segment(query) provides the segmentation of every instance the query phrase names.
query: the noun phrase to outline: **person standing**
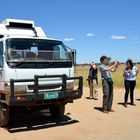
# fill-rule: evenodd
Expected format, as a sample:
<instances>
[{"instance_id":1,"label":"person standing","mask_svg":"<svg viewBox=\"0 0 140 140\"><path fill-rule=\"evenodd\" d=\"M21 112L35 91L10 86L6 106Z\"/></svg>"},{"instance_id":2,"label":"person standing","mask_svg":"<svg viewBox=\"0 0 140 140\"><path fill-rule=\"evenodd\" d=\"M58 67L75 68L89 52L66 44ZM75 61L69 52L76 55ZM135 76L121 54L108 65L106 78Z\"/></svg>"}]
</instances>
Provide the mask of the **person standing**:
<instances>
[{"instance_id":1,"label":"person standing","mask_svg":"<svg viewBox=\"0 0 140 140\"><path fill-rule=\"evenodd\" d=\"M111 74L111 72L115 72L117 69L119 62L120 61L115 61L115 63L110 66L108 66L108 60L107 56L102 56L100 59L101 64L100 67L100 71L102 80L103 94L103 111L104 113L115 112L112 108L113 98L113 82Z\"/></svg>"},{"instance_id":2,"label":"person standing","mask_svg":"<svg viewBox=\"0 0 140 140\"><path fill-rule=\"evenodd\" d=\"M97 78L98 73L98 69L95 63L93 61L90 65L89 73L88 78L90 93L90 97L91 99L95 99L98 100L98 76Z\"/></svg>"},{"instance_id":3,"label":"person standing","mask_svg":"<svg viewBox=\"0 0 140 140\"><path fill-rule=\"evenodd\" d=\"M123 74L124 78L125 92L124 102L124 106L127 107L127 104L129 92L130 92L130 98L131 102L130 103L131 105L135 105L134 102L134 91L136 84L136 79L138 72L138 68L135 66L134 65L131 59L128 59L126 62L126 67Z\"/></svg>"}]
</instances>

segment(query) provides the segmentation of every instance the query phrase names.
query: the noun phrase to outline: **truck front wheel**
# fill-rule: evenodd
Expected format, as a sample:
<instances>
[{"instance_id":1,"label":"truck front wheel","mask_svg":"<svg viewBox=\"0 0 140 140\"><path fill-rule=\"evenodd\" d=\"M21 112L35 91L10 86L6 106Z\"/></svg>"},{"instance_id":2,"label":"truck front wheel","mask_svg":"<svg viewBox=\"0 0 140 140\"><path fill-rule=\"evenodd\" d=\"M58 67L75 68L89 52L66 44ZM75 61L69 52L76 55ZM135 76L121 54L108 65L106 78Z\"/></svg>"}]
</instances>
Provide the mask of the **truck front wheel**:
<instances>
[{"instance_id":1,"label":"truck front wheel","mask_svg":"<svg viewBox=\"0 0 140 140\"><path fill-rule=\"evenodd\" d=\"M0 127L3 127L8 125L9 121L9 107L7 105L0 103Z\"/></svg>"},{"instance_id":2,"label":"truck front wheel","mask_svg":"<svg viewBox=\"0 0 140 140\"><path fill-rule=\"evenodd\" d=\"M53 118L60 118L64 116L65 110L65 105L62 105L58 106L51 106L50 109L50 114L51 114Z\"/></svg>"}]
</instances>

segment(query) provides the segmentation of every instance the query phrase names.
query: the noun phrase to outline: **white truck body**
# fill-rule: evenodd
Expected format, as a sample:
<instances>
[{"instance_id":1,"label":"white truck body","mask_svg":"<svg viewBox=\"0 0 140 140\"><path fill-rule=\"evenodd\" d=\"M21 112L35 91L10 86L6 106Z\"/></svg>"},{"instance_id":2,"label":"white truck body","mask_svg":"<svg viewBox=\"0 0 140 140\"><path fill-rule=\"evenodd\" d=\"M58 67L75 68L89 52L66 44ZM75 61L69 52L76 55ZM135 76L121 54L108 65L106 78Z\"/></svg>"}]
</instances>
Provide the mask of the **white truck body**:
<instances>
[{"instance_id":1,"label":"white truck body","mask_svg":"<svg viewBox=\"0 0 140 140\"><path fill-rule=\"evenodd\" d=\"M24 107L33 106L41 106L50 107L51 114L57 116L64 113L64 105L82 96L82 77L74 77L75 51L65 46L62 41L55 39L48 38L45 34L41 27L36 27L33 21L11 19L7 19L0 24L0 126L4 126L8 124L9 120L9 107L13 107L20 106ZM74 91L74 80L78 80L79 84L78 88Z\"/></svg>"},{"instance_id":2,"label":"white truck body","mask_svg":"<svg viewBox=\"0 0 140 140\"><path fill-rule=\"evenodd\" d=\"M0 40L3 42L3 54L5 55L7 50L6 49L6 43L5 41L9 38L24 39L33 39L48 40L59 41L59 40L48 38L47 37L41 27L35 27L34 22L32 21L24 20L20 20L6 19L6 20L1 23L3 24L0 24L0 35L1 35L5 36ZM28 69L24 68L25 69L19 68L9 68L5 59L5 56L4 59L4 66L2 70L1 71L1 76L0 89L3 90L4 90L4 84L9 84L11 78L12 79L30 79L34 78L34 75L58 75L65 74L69 77L73 77L74 75L74 64L72 67L66 68L65 66L62 68L46 68L36 69L32 68ZM20 24L26 24L22 26L25 26L29 24L34 28L34 30L31 28L27 29L29 28L12 27L7 29L7 26L11 25L9 24L11 23L16 23L14 26L19 23ZM56 83L60 81L61 80L52 79L52 81L49 80L48 82L54 82ZM22 85L28 85L25 83L16 83ZM35 32L37 33L37 37L35 37ZM29 84L33 84L32 83L28 83ZM29 88L25 89L28 90L28 89ZM47 82L46 80L45 82Z\"/></svg>"}]
</instances>

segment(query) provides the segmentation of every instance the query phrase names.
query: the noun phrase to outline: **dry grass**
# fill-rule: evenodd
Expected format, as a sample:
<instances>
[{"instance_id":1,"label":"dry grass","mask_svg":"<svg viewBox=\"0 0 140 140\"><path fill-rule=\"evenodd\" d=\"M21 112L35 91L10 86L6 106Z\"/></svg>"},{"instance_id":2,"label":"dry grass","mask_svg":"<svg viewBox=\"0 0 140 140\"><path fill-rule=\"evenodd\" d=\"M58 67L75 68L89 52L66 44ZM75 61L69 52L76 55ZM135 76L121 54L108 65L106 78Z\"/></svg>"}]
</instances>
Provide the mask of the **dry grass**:
<instances>
[{"instance_id":1,"label":"dry grass","mask_svg":"<svg viewBox=\"0 0 140 140\"><path fill-rule=\"evenodd\" d=\"M114 81L115 87L122 88L124 87L124 80L122 74L123 76L123 70L124 72L125 65L121 64L118 69L115 73L112 73L112 76ZM84 86L88 86L87 80L86 80L88 76L89 68L89 66L76 66L75 71L75 76L83 76L84 80ZM137 88L140 88L140 71L137 78ZM99 83L99 87L101 87L101 76L99 71L98 75ZM137 65L139 69L140 69L140 65Z\"/></svg>"}]
</instances>

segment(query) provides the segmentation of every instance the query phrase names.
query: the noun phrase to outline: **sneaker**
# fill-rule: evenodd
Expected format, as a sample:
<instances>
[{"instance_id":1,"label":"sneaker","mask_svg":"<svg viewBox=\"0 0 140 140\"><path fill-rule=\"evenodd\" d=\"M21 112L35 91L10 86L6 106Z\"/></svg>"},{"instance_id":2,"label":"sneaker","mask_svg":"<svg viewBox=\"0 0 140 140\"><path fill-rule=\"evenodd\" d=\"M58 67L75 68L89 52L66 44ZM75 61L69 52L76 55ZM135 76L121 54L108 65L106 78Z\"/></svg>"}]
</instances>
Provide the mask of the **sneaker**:
<instances>
[{"instance_id":1,"label":"sneaker","mask_svg":"<svg viewBox=\"0 0 140 140\"><path fill-rule=\"evenodd\" d=\"M124 107L127 107L127 103L124 103Z\"/></svg>"},{"instance_id":2,"label":"sneaker","mask_svg":"<svg viewBox=\"0 0 140 140\"><path fill-rule=\"evenodd\" d=\"M98 93L99 92L95 91L94 96L94 98L98 99Z\"/></svg>"}]
</instances>

